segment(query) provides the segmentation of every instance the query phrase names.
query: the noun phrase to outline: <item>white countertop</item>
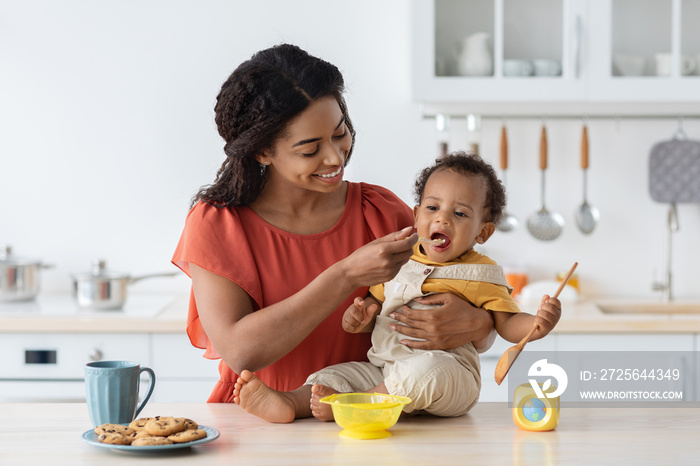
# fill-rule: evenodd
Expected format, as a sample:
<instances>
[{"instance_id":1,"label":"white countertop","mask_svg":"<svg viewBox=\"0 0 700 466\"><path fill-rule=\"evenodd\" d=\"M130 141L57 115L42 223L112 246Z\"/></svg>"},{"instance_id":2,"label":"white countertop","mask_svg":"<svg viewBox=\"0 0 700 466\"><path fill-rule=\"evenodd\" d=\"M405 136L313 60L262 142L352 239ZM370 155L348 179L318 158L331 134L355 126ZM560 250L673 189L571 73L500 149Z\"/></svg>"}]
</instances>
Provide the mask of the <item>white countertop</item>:
<instances>
[{"instance_id":1,"label":"white countertop","mask_svg":"<svg viewBox=\"0 0 700 466\"><path fill-rule=\"evenodd\" d=\"M5 303L0 303L0 332L23 333L27 332L34 333L179 333L185 331L189 295L175 296L171 294L130 294L123 308L119 310L89 310L79 309L69 294L42 294L32 301Z\"/></svg>"},{"instance_id":2,"label":"white countertop","mask_svg":"<svg viewBox=\"0 0 700 466\"><path fill-rule=\"evenodd\" d=\"M592 301L580 301L582 302L562 303L562 316L559 322L552 332L556 334L598 333L700 333L700 313L673 314L669 313L605 313ZM614 301L635 303L637 301L620 298ZM536 312L536 305L534 309L523 308L523 310L532 313Z\"/></svg>"},{"instance_id":3,"label":"white countertop","mask_svg":"<svg viewBox=\"0 0 700 466\"><path fill-rule=\"evenodd\" d=\"M3 420L0 424L0 463L14 466L43 464L79 466L83 465L152 464L158 460L171 464L247 464L324 464L483 464L506 465L609 464L696 464L700 455L698 405L682 408L562 408L559 426L551 432L526 432L515 427L508 403L480 403L466 416L451 418L424 416L402 418L391 430L392 437L378 440L352 440L339 437L340 428L334 422L322 422L313 418L296 421L290 424L272 424L246 413L236 404L148 404L141 416L170 415L189 418L220 431L220 437L212 442L186 449L147 453L125 452L94 446L82 441L81 434L92 428L85 403L43 404L0 404Z\"/></svg>"},{"instance_id":4,"label":"white countertop","mask_svg":"<svg viewBox=\"0 0 700 466\"><path fill-rule=\"evenodd\" d=\"M138 295L131 294L123 310L116 311L88 311L78 309L68 296L39 296L36 301L21 303L0 303L0 332L11 333L177 333L185 331L189 295L176 296L159 294ZM600 333L700 333L700 313L671 314L635 313L604 313L591 301L562 302L562 317L552 334ZM521 310L531 313L536 312L537 304L521 303ZM627 301L621 298L619 302Z\"/></svg>"}]
</instances>

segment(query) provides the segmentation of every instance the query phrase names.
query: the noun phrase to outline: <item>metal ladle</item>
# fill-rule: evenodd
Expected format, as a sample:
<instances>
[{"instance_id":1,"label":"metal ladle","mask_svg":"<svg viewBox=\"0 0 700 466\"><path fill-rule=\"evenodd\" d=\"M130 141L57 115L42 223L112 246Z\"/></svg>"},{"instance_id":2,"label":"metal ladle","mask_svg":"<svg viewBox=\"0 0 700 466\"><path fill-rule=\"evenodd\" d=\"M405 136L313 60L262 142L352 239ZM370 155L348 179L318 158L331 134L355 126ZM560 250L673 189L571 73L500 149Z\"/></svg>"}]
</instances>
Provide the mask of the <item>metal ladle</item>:
<instances>
[{"instance_id":1,"label":"metal ladle","mask_svg":"<svg viewBox=\"0 0 700 466\"><path fill-rule=\"evenodd\" d=\"M599 219L599 210L587 202L587 171L589 164L589 151L587 127L584 123L582 132L581 151L581 166L583 173L583 203L579 206L575 216L578 227L585 234L590 234L596 226Z\"/></svg>"},{"instance_id":2,"label":"metal ladle","mask_svg":"<svg viewBox=\"0 0 700 466\"><path fill-rule=\"evenodd\" d=\"M539 240L548 241L556 239L562 232L565 222L560 214L547 211L545 204L545 171L547 167L547 138L545 125L542 126L540 145L540 154L539 163L541 171L541 208L527 219L527 227L532 236Z\"/></svg>"},{"instance_id":3,"label":"metal ladle","mask_svg":"<svg viewBox=\"0 0 700 466\"><path fill-rule=\"evenodd\" d=\"M503 124L501 134L500 157L500 167L502 171L502 177L504 188L506 185L506 173L508 165L508 158L507 135L505 124L504 126ZM518 219L507 211L504 211L503 218L496 228L500 231L505 232L509 232L516 228L519 224Z\"/></svg>"}]
</instances>

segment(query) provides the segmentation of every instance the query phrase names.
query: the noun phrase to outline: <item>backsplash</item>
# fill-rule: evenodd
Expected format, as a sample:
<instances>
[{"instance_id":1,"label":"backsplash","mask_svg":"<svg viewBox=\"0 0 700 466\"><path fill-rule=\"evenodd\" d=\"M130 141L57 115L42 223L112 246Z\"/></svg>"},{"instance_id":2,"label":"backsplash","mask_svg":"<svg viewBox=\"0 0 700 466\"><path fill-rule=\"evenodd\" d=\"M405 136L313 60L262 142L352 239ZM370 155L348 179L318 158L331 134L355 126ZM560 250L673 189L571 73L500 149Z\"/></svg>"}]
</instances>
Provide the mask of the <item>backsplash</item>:
<instances>
[{"instance_id":1,"label":"backsplash","mask_svg":"<svg viewBox=\"0 0 700 466\"><path fill-rule=\"evenodd\" d=\"M39 259L56 267L42 272L42 291L69 291L71 273L87 271L92 258L105 258L112 269L136 275L175 269L169 262L183 226L190 199L201 185L211 182L223 158L222 142L213 123L213 107L220 85L237 65L262 47L291 41L337 65L346 77L348 106L357 131L357 142L347 179L385 185L413 206L412 186L416 175L436 154L435 121L423 119L410 94L410 2L361 0L348 5L320 0L308 1L304 11L284 0L261 2L169 2L165 13L162 4L142 3L29 0L0 6L1 15L12 20L0 30L0 48L4 64L0 79L0 126L0 243L10 243L18 255ZM650 285L664 273L667 206L653 202L648 194L648 158L652 144L672 136L678 124L677 120L589 119L590 165L588 172L588 201L600 210L600 222L591 236L577 230L573 214L582 201L582 178L579 155L582 120L547 120L550 165L546 173L546 203L549 210L560 213L566 222L562 235L552 242L537 241L524 228L525 219L540 207L539 138L542 118L509 120L483 119L480 152L497 167L501 124L507 124L509 141L508 210L520 219L520 227L511 233L496 232L481 250L502 263L529 267L531 280L550 279L577 260L580 287L585 296L656 296ZM683 204L678 207L680 231L674 234L673 272L676 297L699 297L700 205ZM189 291L189 280L183 277L150 281L134 285L134 291ZM469 148L465 120L453 120L449 144L450 150ZM682 124L690 139L700 139L700 121L688 119ZM297 27L306 23L306 11L314 11L313 27ZM350 27L338 34L339 22L363 27Z\"/></svg>"}]
</instances>

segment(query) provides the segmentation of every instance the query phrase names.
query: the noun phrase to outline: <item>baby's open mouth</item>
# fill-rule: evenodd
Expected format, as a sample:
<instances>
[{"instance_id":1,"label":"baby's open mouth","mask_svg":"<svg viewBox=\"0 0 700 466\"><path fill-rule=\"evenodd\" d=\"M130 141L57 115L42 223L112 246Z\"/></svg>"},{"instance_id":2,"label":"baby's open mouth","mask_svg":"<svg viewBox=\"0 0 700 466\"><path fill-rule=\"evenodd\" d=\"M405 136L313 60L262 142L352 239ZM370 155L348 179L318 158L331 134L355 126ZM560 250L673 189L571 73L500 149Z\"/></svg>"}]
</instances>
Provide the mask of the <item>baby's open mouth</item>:
<instances>
[{"instance_id":1,"label":"baby's open mouth","mask_svg":"<svg viewBox=\"0 0 700 466\"><path fill-rule=\"evenodd\" d=\"M431 237L431 244L435 247L440 249L447 248L451 242L450 238L446 235L441 233L434 233Z\"/></svg>"}]
</instances>

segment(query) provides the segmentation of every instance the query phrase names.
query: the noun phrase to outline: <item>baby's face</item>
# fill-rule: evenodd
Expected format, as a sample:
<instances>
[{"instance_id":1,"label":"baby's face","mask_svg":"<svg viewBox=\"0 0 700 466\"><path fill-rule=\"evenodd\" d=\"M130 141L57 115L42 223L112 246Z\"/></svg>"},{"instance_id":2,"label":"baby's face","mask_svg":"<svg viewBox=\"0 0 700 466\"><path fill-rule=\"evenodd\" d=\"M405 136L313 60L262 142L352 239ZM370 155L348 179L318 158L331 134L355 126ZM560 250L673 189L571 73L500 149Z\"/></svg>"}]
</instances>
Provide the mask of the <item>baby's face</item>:
<instances>
[{"instance_id":1,"label":"baby's face","mask_svg":"<svg viewBox=\"0 0 700 466\"><path fill-rule=\"evenodd\" d=\"M462 255L478 243L483 244L496 229L493 223L483 221L485 211L484 206L486 195L486 182L481 176L465 175L450 169L442 169L433 173L427 181L420 204L414 207L415 226L420 237L445 240L441 245L422 243L421 247L430 260L437 262L448 262Z\"/></svg>"}]
</instances>

